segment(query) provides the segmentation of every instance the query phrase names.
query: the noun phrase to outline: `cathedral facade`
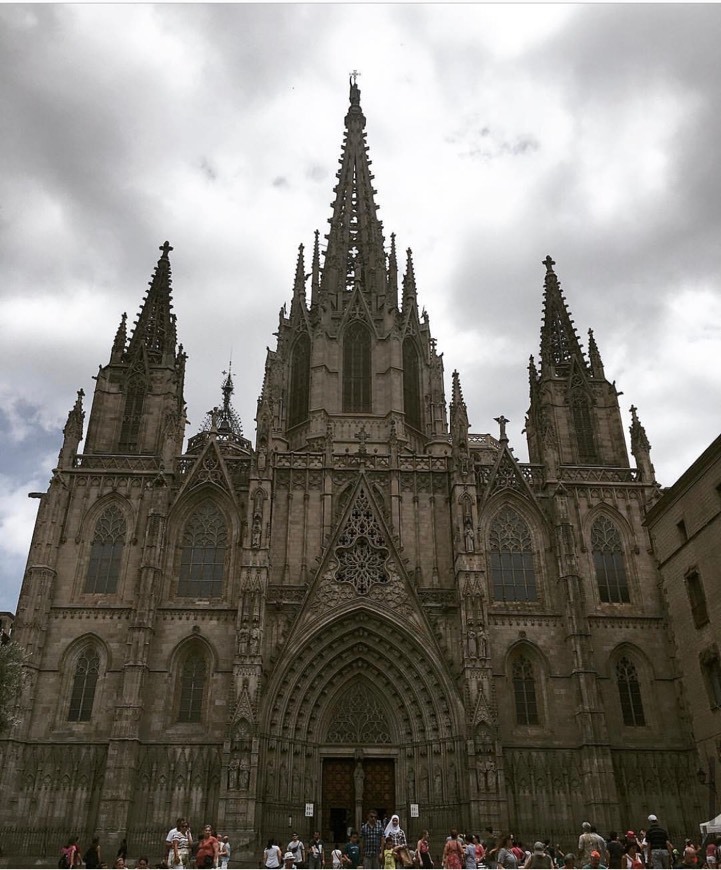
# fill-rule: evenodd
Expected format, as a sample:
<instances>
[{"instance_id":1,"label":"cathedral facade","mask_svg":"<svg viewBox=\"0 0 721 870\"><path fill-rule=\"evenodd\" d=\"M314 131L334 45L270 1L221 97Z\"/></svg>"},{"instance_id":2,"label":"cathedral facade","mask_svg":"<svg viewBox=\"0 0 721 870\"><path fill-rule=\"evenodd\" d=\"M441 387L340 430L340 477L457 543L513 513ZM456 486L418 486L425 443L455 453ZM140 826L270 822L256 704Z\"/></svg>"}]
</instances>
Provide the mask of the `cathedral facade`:
<instances>
[{"instance_id":1,"label":"cathedral facade","mask_svg":"<svg viewBox=\"0 0 721 870\"><path fill-rule=\"evenodd\" d=\"M317 232L308 268L301 246L290 307L281 311L276 348L268 352L254 444L245 438L232 406L232 375L225 378L221 401L185 447L184 364L171 303L170 245L165 244L133 329L123 318L96 383L86 434L82 392L69 415L57 466L40 504L13 634L27 652L27 678L17 723L2 744L4 846L40 850L49 834L127 838L131 852L153 851L178 814L187 814L196 829L209 820L235 841L234 857L251 860L268 837L320 831L328 841L344 838L372 808L400 815L406 831L445 837L448 827L510 829L525 839L546 835L570 847L583 819L603 830L641 827L652 811L679 837L701 818L696 756L644 516L658 495L647 437L634 411L629 462L616 389L607 377L593 334L584 353L550 257L545 260L540 359L529 364L528 463L520 463L509 448L503 416L494 434L471 434L459 375L454 371L448 409L442 361L426 315L419 310L411 251L401 260L377 217L359 89L352 83L332 214L323 246Z\"/></svg>"}]
</instances>

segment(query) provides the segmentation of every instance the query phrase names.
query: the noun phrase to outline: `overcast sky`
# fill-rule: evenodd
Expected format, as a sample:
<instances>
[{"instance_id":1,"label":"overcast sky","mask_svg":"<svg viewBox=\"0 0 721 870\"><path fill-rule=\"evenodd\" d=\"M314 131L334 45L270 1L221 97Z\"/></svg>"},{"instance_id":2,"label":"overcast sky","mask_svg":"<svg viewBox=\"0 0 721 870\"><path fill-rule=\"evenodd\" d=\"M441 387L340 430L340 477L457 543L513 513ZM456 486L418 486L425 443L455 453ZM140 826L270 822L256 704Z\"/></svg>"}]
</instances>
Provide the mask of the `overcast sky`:
<instances>
[{"instance_id":1,"label":"overcast sky","mask_svg":"<svg viewBox=\"0 0 721 870\"><path fill-rule=\"evenodd\" d=\"M80 387L89 410L97 367L105 363L123 310L134 320L164 239L170 240L178 334L189 355L186 385L190 437L220 397L221 373L232 357L236 380L235 405L251 440L267 345L273 345L279 308L290 300L298 243L311 247L315 228L326 231L348 100L348 72L357 68L385 239L395 230L399 249L413 248L420 305L426 308L445 363L447 399L452 370L459 369L473 432L498 432L493 418L504 413L517 457L528 459L522 430L528 402L527 361L538 352L545 255L551 254L584 346L592 326L609 376L619 388L626 429L632 403L646 428L659 482L669 486L719 433L721 401L721 175L718 163L721 126L721 5L542 5L497 5L0 5L0 264L0 429L0 609L14 611L38 503L26 493L46 488L60 446L62 425Z\"/></svg>"}]
</instances>

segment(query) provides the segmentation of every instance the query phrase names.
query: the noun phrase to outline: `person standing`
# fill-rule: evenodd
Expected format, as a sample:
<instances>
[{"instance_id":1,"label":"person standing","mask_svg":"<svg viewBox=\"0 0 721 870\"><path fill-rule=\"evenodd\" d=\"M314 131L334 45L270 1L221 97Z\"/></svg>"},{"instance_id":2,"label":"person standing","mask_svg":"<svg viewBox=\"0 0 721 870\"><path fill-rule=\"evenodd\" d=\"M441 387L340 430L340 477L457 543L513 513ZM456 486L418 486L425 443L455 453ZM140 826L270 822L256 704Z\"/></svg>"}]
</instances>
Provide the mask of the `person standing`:
<instances>
[{"instance_id":1,"label":"person standing","mask_svg":"<svg viewBox=\"0 0 721 870\"><path fill-rule=\"evenodd\" d=\"M263 866L269 870L276 870L282 865L282 853L275 839L272 839L268 841L263 854Z\"/></svg>"},{"instance_id":2,"label":"person standing","mask_svg":"<svg viewBox=\"0 0 721 870\"><path fill-rule=\"evenodd\" d=\"M423 830L420 838L418 841L416 851L416 855L423 870L432 870L434 865L430 854L429 841L429 830Z\"/></svg>"},{"instance_id":3,"label":"person standing","mask_svg":"<svg viewBox=\"0 0 721 870\"><path fill-rule=\"evenodd\" d=\"M463 860L464 854L463 847L459 839L458 830L454 828L450 830L450 835L445 844L442 855L442 865L449 870L459 870L463 865Z\"/></svg>"},{"instance_id":4,"label":"person standing","mask_svg":"<svg viewBox=\"0 0 721 870\"><path fill-rule=\"evenodd\" d=\"M378 819L378 815L375 810L371 810L368 814L367 819L363 824L360 831L362 842L362 859L364 868L376 868L380 866L380 856L384 835L383 823Z\"/></svg>"},{"instance_id":5,"label":"person standing","mask_svg":"<svg viewBox=\"0 0 721 870\"><path fill-rule=\"evenodd\" d=\"M207 823L203 829L203 833L199 841L196 856L196 868L217 868L219 863L219 858L220 844L211 825Z\"/></svg>"},{"instance_id":6,"label":"person standing","mask_svg":"<svg viewBox=\"0 0 721 870\"><path fill-rule=\"evenodd\" d=\"M300 839L298 834L294 832L291 840L287 845L287 851L293 853L294 857L294 864L296 868L301 868L305 866L305 848L303 843Z\"/></svg>"},{"instance_id":7,"label":"person standing","mask_svg":"<svg viewBox=\"0 0 721 870\"><path fill-rule=\"evenodd\" d=\"M343 850L343 867L358 868L361 862L361 849L359 841L359 836L357 831L352 831L350 837Z\"/></svg>"},{"instance_id":8,"label":"person standing","mask_svg":"<svg viewBox=\"0 0 721 870\"><path fill-rule=\"evenodd\" d=\"M324 845L321 839L320 832L315 831L309 844L308 861L309 868L313 868L316 870L324 866Z\"/></svg>"},{"instance_id":9,"label":"person standing","mask_svg":"<svg viewBox=\"0 0 721 870\"><path fill-rule=\"evenodd\" d=\"M619 839L617 832L612 831L606 846L606 853L608 857L608 867L614 870L619 870L622 865L622 860L624 852L624 848Z\"/></svg>"},{"instance_id":10,"label":"person standing","mask_svg":"<svg viewBox=\"0 0 721 870\"><path fill-rule=\"evenodd\" d=\"M231 853L231 848L228 836L225 835L220 838L219 852L220 864L221 870L227 870L229 864Z\"/></svg>"},{"instance_id":11,"label":"person standing","mask_svg":"<svg viewBox=\"0 0 721 870\"><path fill-rule=\"evenodd\" d=\"M671 856L673 851L673 847L669 840L667 831L659 825L656 815L652 814L648 816L649 826L646 832L648 866L655 868L671 868Z\"/></svg>"},{"instance_id":12,"label":"person standing","mask_svg":"<svg viewBox=\"0 0 721 870\"><path fill-rule=\"evenodd\" d=\"M96 835L92 840L90 845L84 854L83 858L86 868L101 868L101 857L100 850L99 839Z\"/></svg>"}]
</instances>

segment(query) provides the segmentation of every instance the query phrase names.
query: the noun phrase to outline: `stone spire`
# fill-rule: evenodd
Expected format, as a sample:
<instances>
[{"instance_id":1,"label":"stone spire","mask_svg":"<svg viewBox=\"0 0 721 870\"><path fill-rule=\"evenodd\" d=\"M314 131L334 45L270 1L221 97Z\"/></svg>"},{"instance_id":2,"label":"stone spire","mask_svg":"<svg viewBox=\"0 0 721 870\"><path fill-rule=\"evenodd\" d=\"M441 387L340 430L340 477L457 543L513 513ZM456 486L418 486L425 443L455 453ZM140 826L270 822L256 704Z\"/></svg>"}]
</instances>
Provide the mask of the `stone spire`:
<instances>
[{"instance_id":1,"label":"stone spire","mask_svg":"<svg viewBox=\"0 0 721 870\"><path fill-rule=\"evenodd\" d=\"M594 378L603 379L605 376L603 364L592 329L588 330L589 339L588 352L591 371Z\"/></svg>"},{"instance_id":2,"label":"stone spire","mask_svg":"<svg viewBox=\"0 0 721 870\"><path fill-rule=\"evenodd\" d=\"M133 358L141 347L145 348L149 362L173 364L176 350L176 331L175 316L172 312L170 263L168 253L174 249L166 241L160 248L162 255L158 262L145 299L142 304L138 319L128 345L127 358Z\"/></svg>"},{"instance_id":3,"label":"stone spire","mask_svg":"<svg viewBox=\"0 0 721 870\"><path fill-rule=\"evenodd\" d=\"M387 290L387 297L388 307L393 309L398 307L398 270L396 248L396 238L395 233L391 233L391 246L388 261Z\"/></svg>"},{"instance_id":4,"label":"stone spire","mask_svg":"<svg viewBox=\"0 0 721 870\"><path fill-rule=\"evenodd\" d=\"M559 374L564 374L573 357L585 369L587 367L578 337L557 277L553 269L555 263L549 254L543 262L546 267L544 286L543 321L541 332L541 368L543 374L552 374L554 370Z\"/></svg>"},{"instance_id":5,"label":"stone spire","mask_svg":"<svg viewBox=\"0 0 721 870\"><path fill-rule=\"evenodd\" d=\"M366 120L360 105L360 90L352 76L350 88L350 105L345 118L345 132L337 176L338 182L334 189L336 195L332 207L325 260L321 282L321 294L333 297L340 308L342 304L342 294L359 284L364 293L384 298L386 291L385 256L382 224L376 215L377 207L374 200L376 192L372 186L371 162L368 158L365 129Z\"/></svg>"},{"instance_id":6,"label":"stone spire","mask_svg":"<svg viewBox=\"0 0 721 870\"><path fill-rule=\"evenodd\" d=\"M409 247L407 250L406 269L403 279L403 308L405 312L409 306L417 302L417 293L414 270L412 255L412 251Z\"/></svg>"},{"instance_id":7,"label":"stone spire","mask_svg":"<svg viewBox=\"0 0 721 870\"><path fill-rule=\"evenodd\" d=\"M291 321L306 307L305 277L304 252L304 246L300 243L298 253L290 314Z\"/></svg>"},{"instance_id":8,"label":"stone spire","mask_svg":"<svg viewBox=\"0 0 721 870\"><path fill-rule=\"evenodd\" d=\"M321 276L320 266L319 231L315 230L311 272L311 309L314 311L318 303L320 288L320 274Z\"/></svg>"},{"instance_id":9,"label":"stone spire","mask_svg":"<svg viewBox=\"0 0 721 870\"><path fill-rule=\"evenodd\" d=\"M79 389L76 400L68 415L63 431L64 440L58 458L58 468L71 468L80 442L82 439L85 414L83 407L84 390Z\"/></svg>"},{"instance_id":10,"label":"stone spire","mask_svg":"<svg viewBox=\"0 0 721 870\"><path fill-rule=\"evenodd\" d=\"M111 353L111 361L115 363L121 362L124 354L127 342L127 313L123 312L120 323L116 332Z\"/></svg>"},{"instance_id":11,"label":"stone spire","mask_svg":"<svg viewBox=\"0 0 721 870\"><path fill-rule=\"evenodd\" d=\"M468 419L467 410L463 395L458 371L454 370L452 374L452 393L450 407L450 428L454 455L465 456L469 455L468 434L470 427Z\"/></svg>"},{"instance_id":12,"label":"stone spire","mask_svg":"<svg viewBox=\"0 0 721 870\"><path fill-rule=\"evenodd\" d=\"M633 404L630 408L630 412L632 416L632 422L629 429L631 440L631 451L636 460L641 479L645 483L653 483L655 480L655 470L650 457L651 446L648 439L644 428L637 416L637 409Z\"/></svg>"}]
</instances>

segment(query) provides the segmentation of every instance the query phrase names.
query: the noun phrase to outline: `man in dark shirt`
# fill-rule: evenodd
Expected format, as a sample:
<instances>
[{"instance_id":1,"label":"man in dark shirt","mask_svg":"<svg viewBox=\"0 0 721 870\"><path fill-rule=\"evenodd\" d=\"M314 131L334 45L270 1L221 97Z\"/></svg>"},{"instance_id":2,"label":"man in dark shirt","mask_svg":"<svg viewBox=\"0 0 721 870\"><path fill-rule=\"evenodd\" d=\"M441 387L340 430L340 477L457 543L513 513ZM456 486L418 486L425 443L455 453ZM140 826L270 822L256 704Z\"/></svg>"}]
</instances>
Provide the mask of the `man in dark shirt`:
<instances>
[{"instance_id":1,"label":"man in dark shirt","mask_svg":"<svg viewBox=\"0 0 721 870\"><path fill-rule=\"evenodd\" d=\"M619 841L617 832L612 831L606 845L606 850L608 857L608 867L614 870L622 867L622 859L624 852L624 848L620 841Z\"/></svg>"},{"instance_id":2,"label":"man in dark shirt","mask_svg":"<svg viewBox=\"0 0 721 870\"><path fill-rule=\"evenodd\" d=\"M657 817L653 814L648 816L649 826L646 832L646 838L648 862L648 866L655 868L671 868L671 856L673 847L669 840L667 831L659 825Z\"/></svg>"},{"instance_id":3,"label":"man in dark shirt","mask_svg":"<svg viewBox=\"0 0 721 870\"><path fill-rule=\"evenodd\" d=\"M371 810L368 815L367 820L361 827L363 868L375 868L380 866L379 858L384 830L383 824L378 818L376 811Z\"/></svg>"}]
</instances>

